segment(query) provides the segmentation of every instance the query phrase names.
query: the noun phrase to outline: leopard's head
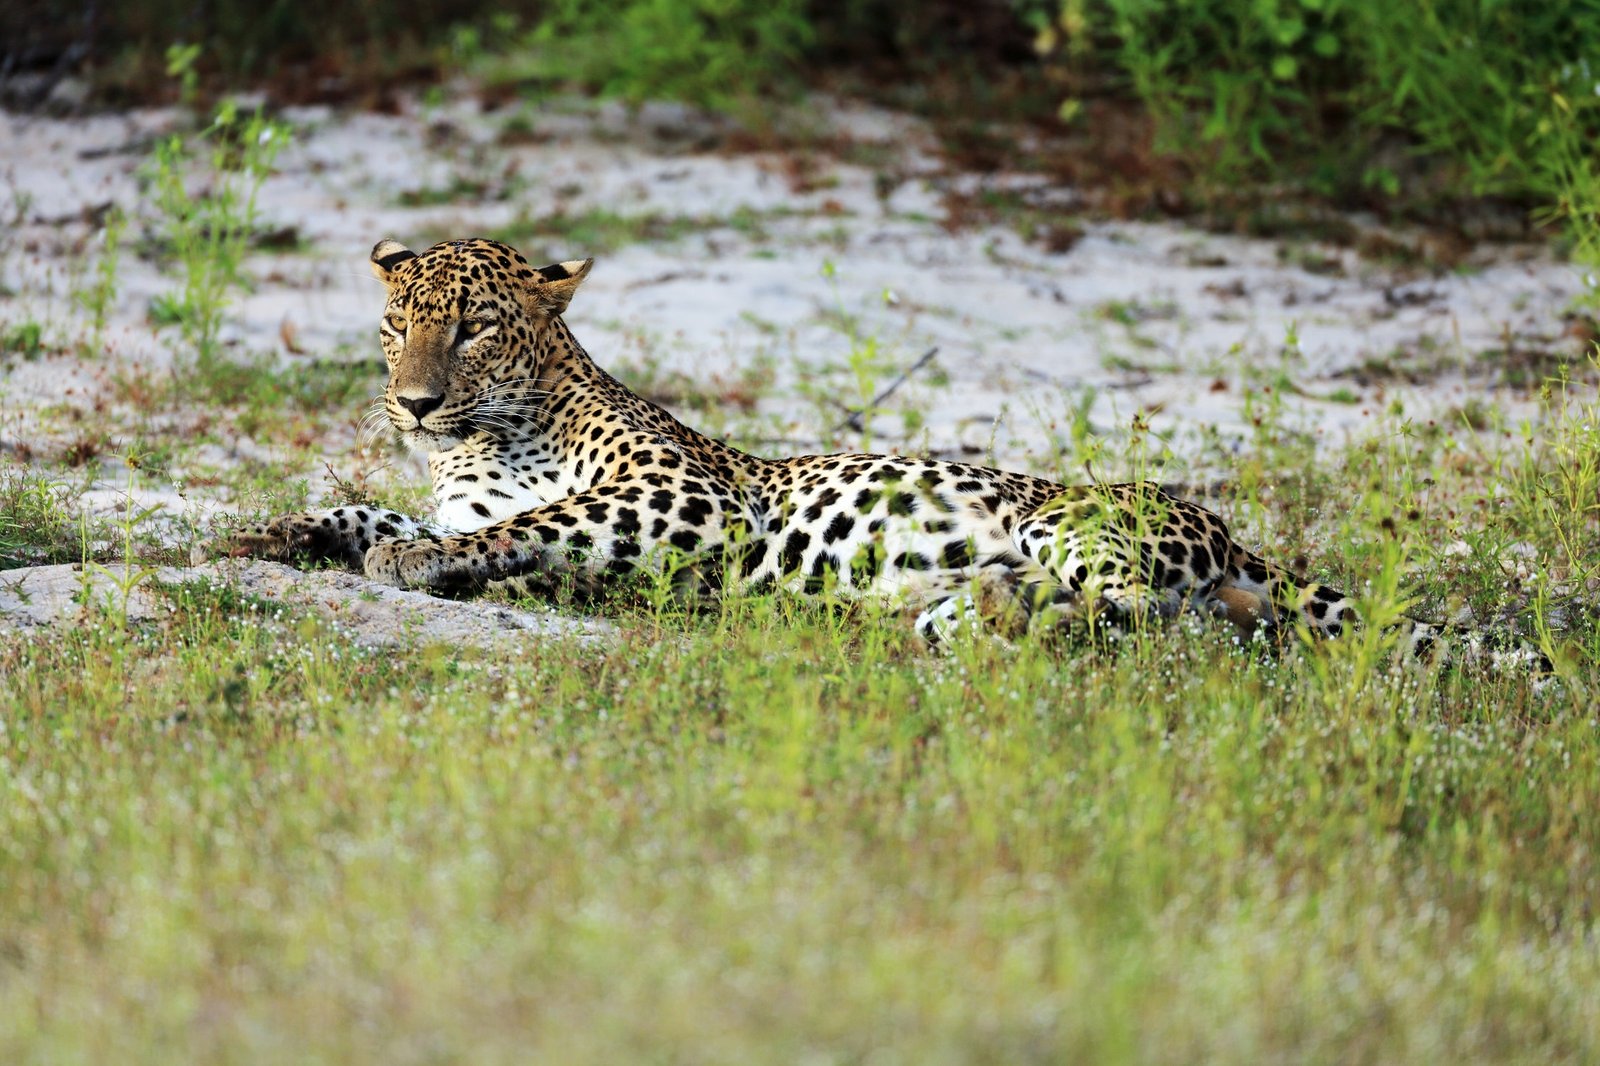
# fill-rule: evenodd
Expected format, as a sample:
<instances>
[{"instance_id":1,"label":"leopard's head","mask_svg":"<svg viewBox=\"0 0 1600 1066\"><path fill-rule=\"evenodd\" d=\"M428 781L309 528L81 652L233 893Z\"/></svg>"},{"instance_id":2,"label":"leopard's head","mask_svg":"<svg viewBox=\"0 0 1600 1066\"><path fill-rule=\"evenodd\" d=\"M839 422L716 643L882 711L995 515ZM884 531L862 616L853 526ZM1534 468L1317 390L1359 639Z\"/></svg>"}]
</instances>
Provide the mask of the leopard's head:
<instances>
[{"instance_id":1,"label":"leopard's head","mask_svg":"<svg viewBox=\"0 0 1600 1066\"><path fill-rule=\"evenodd\" d=\"M373 272L389 291L379 334L390 373L383 398L387 418L410 448L421 453L448 450L478 431L497 436L520 429L536 419L540 352L546 348L540 341L590 270L593 260L576 260L534 269L518 252L503 243L485 239L442 241L418 255L392 239L379 242L370 254Z\"/></svg>"}]
</instances>

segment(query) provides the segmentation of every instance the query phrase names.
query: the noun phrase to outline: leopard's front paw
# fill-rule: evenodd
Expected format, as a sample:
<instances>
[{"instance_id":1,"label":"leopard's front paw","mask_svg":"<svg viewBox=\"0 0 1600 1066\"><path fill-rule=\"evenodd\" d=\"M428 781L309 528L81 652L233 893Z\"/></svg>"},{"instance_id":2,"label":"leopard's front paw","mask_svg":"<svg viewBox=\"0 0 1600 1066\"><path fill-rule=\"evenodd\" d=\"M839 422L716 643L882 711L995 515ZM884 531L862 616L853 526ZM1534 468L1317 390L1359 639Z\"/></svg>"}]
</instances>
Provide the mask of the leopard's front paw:
<instances>
[{"instance_id":1,"label":"leopard's front paw","mask_svg":"<svg viewBox=\"0 0 1600 1066\"><path fill-rule=\"evenodd\" d=\"M351 564L361 563L361 553L353 538L328 517L307 513L291 513L234 531L205 545L202 554L206 557L252 557L284 562L335 560Z\"/></svg>"},{"instance_id":2,"label":"leopard's front paw","mask_svg":"<svg viewBox=\"0 0 1600 1066\"><path fill-rule=\"evenodd\" d=\"M378 543L365 552L364 571L370 580L400 587L442 590L458 589L474 584L473 572L460 561L440 541L424 539L420 540L391 540Z\"/></svg>"}]
</instances>

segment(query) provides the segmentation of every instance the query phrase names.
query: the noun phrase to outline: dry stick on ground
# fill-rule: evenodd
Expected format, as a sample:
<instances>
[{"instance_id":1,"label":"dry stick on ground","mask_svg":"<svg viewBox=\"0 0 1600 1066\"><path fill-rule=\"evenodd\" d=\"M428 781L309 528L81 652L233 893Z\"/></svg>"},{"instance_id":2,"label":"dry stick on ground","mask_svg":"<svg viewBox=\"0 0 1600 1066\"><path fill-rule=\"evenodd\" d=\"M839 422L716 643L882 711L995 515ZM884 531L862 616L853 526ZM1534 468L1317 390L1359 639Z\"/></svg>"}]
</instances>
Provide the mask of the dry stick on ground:
<instances>
[{"instance_id":1,"label":"dry stick on ground","mask_svg":"<svg viewBox=\"0 0 1600 1066\"><path fill-rule=\"evenodd\" d=\"M863 408L850 411L847 417L829 432L837 434L848 428L860 432L864 430L863 420L867 413L875 409L908 380L910 376L929 362L940 350L936 345L925 352L893 381L869 401Z\"/></svg>"}]
</instances>

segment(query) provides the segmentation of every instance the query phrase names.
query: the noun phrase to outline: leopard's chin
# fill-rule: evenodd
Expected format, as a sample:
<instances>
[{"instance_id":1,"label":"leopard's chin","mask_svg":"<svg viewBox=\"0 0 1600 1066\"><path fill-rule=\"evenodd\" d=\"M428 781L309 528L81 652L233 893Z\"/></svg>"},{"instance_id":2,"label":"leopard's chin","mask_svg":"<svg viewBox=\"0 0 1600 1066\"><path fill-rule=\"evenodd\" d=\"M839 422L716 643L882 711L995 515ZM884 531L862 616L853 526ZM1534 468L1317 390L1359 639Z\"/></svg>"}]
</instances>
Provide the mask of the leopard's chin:
<instances>
[{"instance_id":1,"label":"leopard's chin","mask_svg":"<svg viewBox=\"0 0 1600 1066\"><path fill-rule=\"evenodd\" d=\"M400 436L406 447L415 454L424 455L451 450L462 443L462 439L455 435L431 430L419 427L415 427L409 430L401 431Z\"/></svg>"}]
</instances>

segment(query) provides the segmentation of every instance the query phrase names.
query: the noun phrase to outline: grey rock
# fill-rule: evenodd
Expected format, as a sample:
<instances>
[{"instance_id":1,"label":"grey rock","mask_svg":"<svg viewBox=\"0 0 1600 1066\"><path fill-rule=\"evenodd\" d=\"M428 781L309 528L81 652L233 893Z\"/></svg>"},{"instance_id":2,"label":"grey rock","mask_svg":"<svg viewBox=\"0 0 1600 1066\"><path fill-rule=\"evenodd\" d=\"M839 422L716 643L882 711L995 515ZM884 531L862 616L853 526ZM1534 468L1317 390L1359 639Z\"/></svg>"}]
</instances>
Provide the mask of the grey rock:
<instances>
[{"instance_id":1,"label":"grey rock","mask_svg":"<svg viewBox=\"0 0 1600 1066\"><path fill-rule=\"evenodd\" d=\"M614 631L605 621L568 617L551 611L532 611L480 600L456 601L376 584L345 570L303 571L281 564L255 560L225 560L187 568L165 567L154 569L134 584L119 564L104 567L69 564L22 568L0 573L0 633L78 624L108 612L120 618L125 606L129 623L149 622L170 610L169 600L156 586L202 581L230 587L240 594L282 604L291 614L310 613L330 621L354 644L369 647L410 647L433 644L487 647L513 645L550 636L602 639Z\"/></svg>"}]
</instances>

